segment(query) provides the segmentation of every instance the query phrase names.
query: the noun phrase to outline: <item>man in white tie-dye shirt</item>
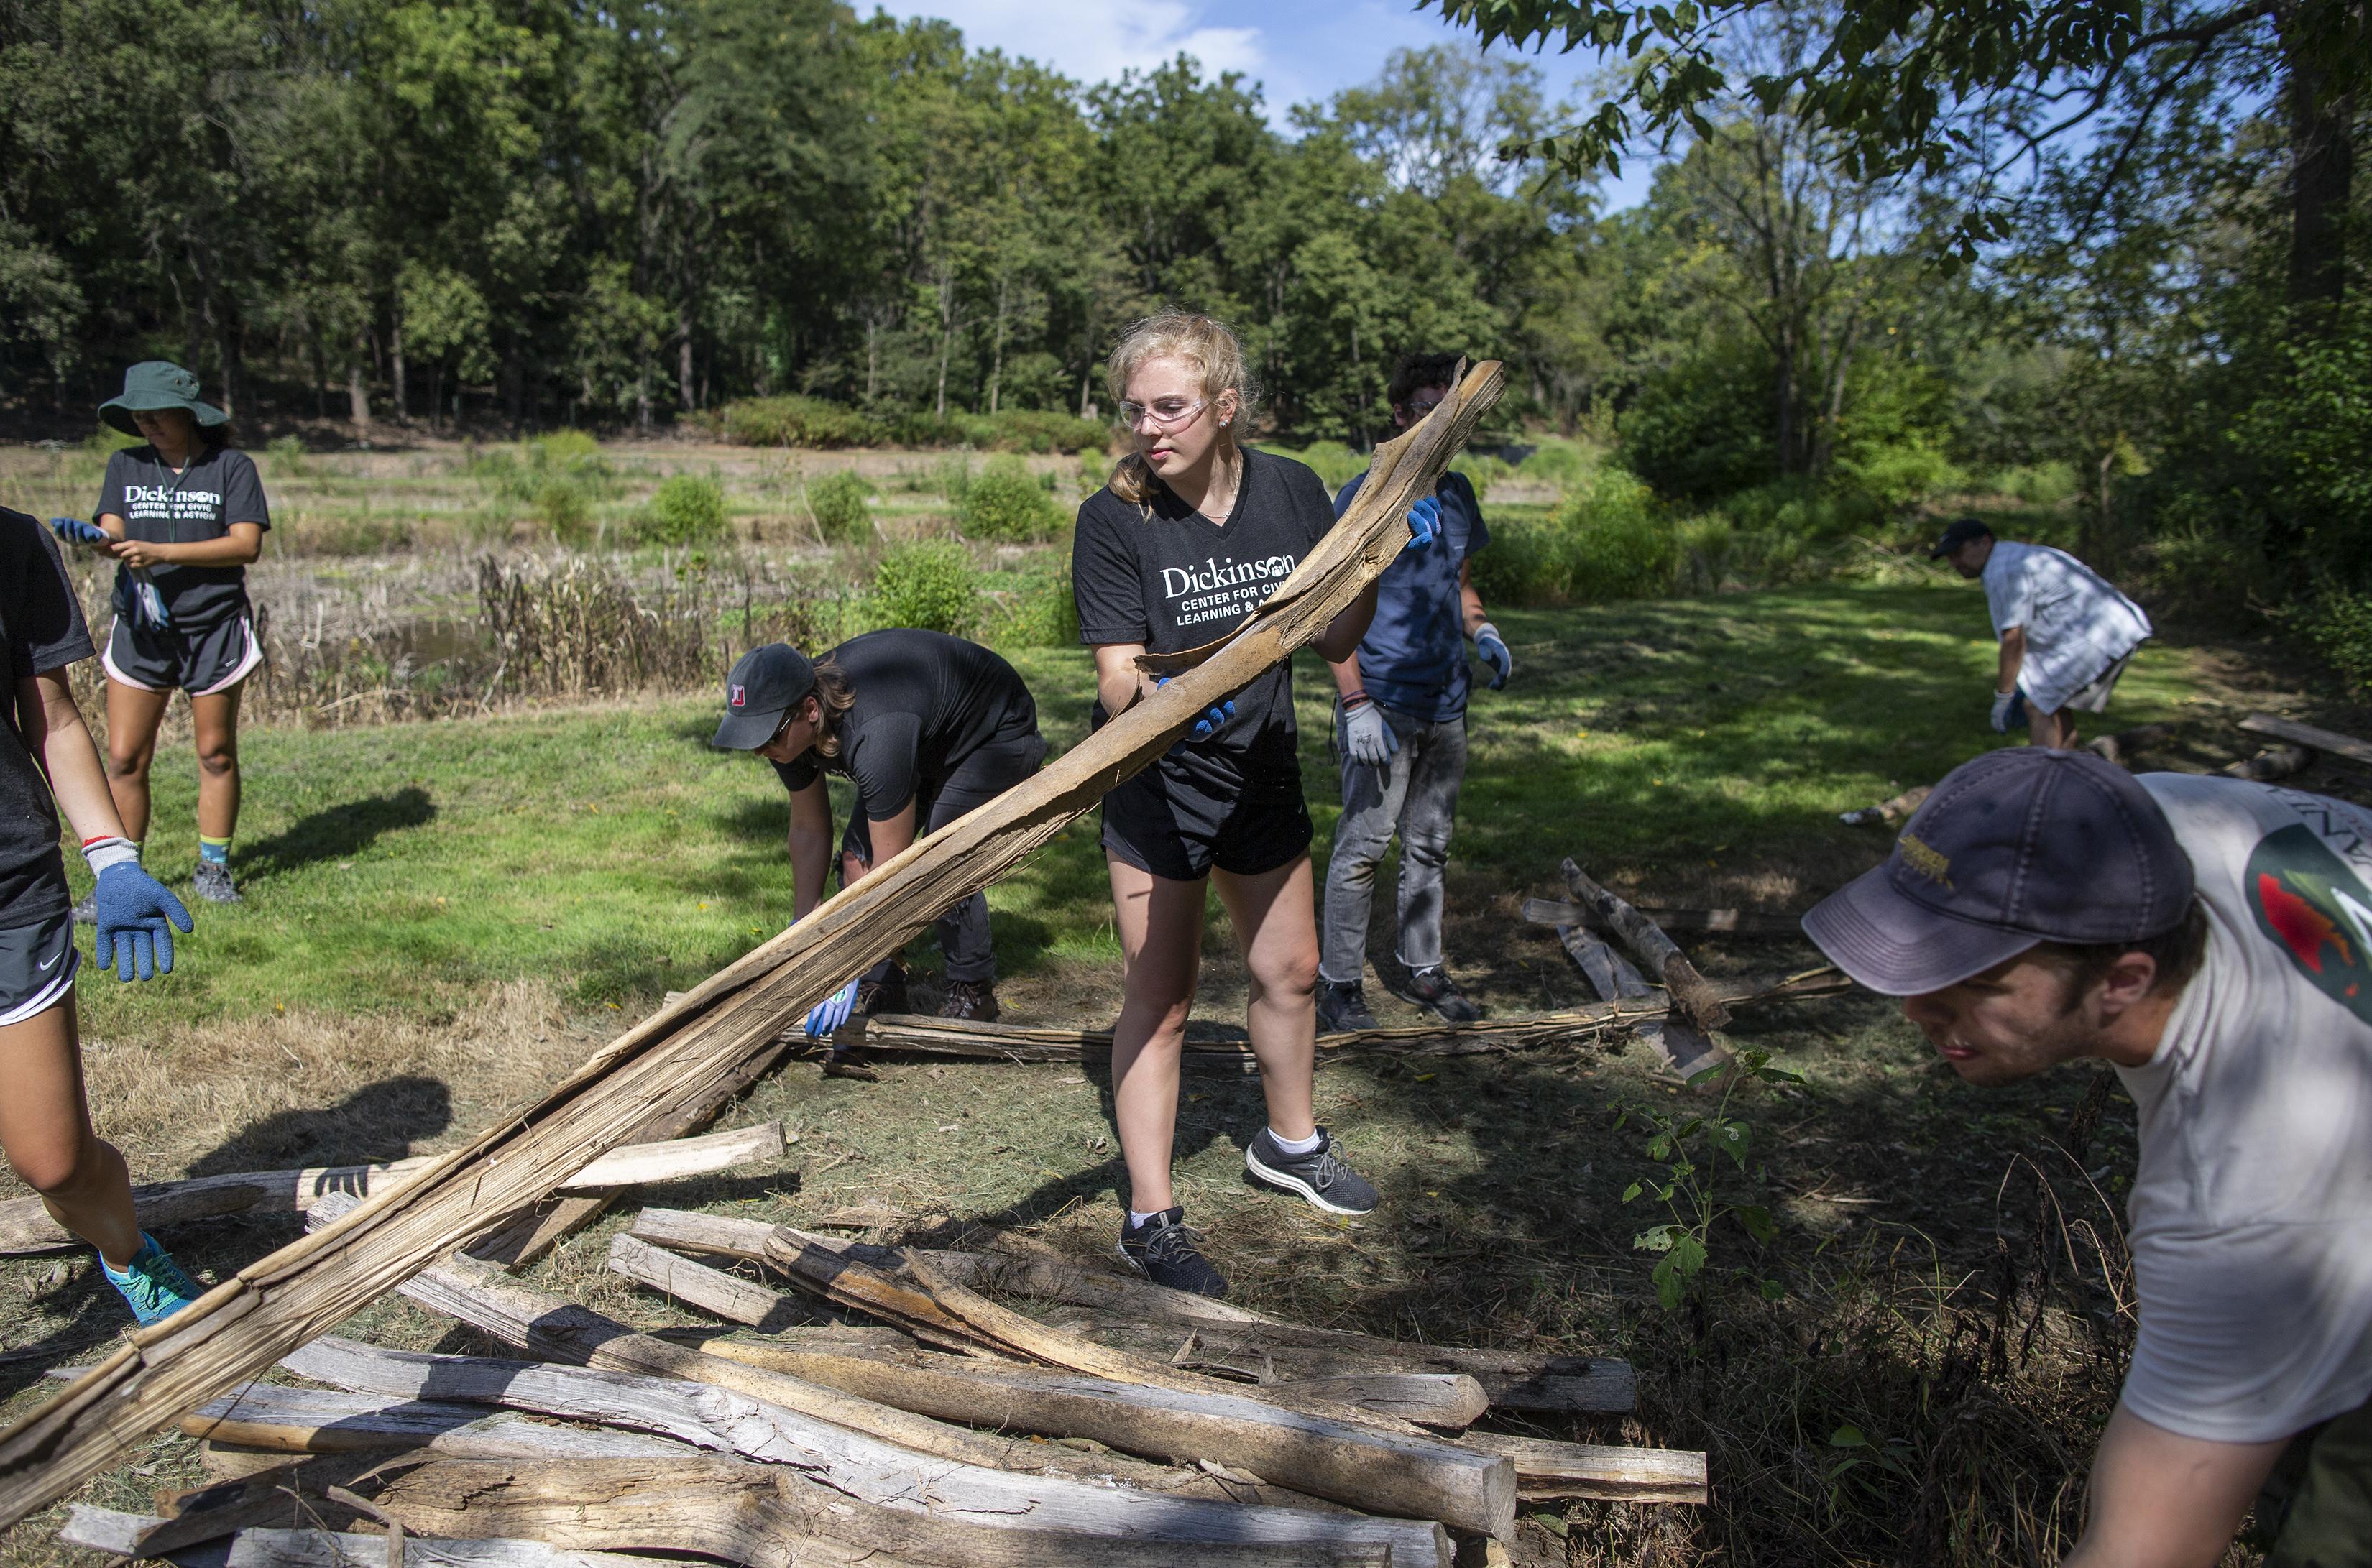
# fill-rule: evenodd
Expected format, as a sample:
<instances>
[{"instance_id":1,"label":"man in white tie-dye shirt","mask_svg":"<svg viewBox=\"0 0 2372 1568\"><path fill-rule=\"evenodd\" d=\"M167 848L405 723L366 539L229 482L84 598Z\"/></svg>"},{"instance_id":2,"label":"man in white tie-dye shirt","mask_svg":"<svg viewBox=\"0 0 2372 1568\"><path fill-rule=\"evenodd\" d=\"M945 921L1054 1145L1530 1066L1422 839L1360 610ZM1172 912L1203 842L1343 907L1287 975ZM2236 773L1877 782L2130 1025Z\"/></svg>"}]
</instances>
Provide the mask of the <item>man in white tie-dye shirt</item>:
<instances>
[{"instance_id":1,"label":"man in white tie-dye shirt","mask_svg":"<svg viewBox=\"0 0 2372 1568\"><path fill-rule=\"evenodd\" d=\"M2081 562L2056 548L1996 540L1987 525L1977 517L1962 517L1948 526L1929 554L1948 561L1965 578L1982 579L2001 651L1991 720L1995 732L2006 732L2023 716L2034 744L2064 749L2076 744L2076 713L2100 713L2135 649L2154 633L2143 610Z\"/></svg>"}]
</instances>

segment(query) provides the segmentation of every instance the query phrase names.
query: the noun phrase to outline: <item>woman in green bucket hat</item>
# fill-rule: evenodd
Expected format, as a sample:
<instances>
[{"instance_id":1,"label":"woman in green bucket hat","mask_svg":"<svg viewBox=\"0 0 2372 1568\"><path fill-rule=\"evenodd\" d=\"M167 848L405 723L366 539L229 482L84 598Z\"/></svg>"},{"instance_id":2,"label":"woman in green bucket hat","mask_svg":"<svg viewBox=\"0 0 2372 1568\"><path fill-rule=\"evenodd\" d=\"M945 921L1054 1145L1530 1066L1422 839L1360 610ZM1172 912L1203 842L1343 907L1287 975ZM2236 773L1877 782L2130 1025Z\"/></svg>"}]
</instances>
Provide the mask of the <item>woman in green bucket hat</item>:
<instances>
[{"instance_id":1,"label":"woman in green bucket hat","mask_svg":"<svg viewBox=\"0 0 2372 1568\"><path fill-rule=\"evenodd\" d=\"M200 399L197 377L169 361L134 364L125 373L123 391L99 409L103 422L146 443L111 454L94 525L59 520L59 534L118 562L114 621L100 655L107 676L108 782L128 835L135 843L145 838L150 810L149 772L160 722L175 688L189 694L199 764L197 895L216 904L240 902L227 860L241 796L236 733L241 684L262 658L245 585L245 566L258 558L270 518L264 493L251 459L230 447L227 415Z\"/></svg>"}]
</instances>

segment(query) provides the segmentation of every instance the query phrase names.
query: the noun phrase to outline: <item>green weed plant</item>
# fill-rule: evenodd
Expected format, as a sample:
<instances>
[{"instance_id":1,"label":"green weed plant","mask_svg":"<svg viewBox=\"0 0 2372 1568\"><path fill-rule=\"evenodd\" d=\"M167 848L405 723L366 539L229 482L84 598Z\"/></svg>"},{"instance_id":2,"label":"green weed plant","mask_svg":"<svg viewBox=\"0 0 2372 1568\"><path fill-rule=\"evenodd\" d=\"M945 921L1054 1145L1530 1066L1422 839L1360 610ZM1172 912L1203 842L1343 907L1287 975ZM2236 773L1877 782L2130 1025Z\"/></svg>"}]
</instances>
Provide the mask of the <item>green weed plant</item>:
<instances>
[{"instance_id":1,"label":"green weed plant","mask_svg":"<svg viewBox=\"0 0 2372 1568\"><path fill-rule=\"evenodd\" d=\"M876 488L855 470L843 469L802 485L808 507L821 540L835 545L852 545L868 541L875 532L869 507L877 495Z\"/></svg>"},{"instance_id":2,"label":"green weed plant","mask_svg":"<svg viewBox=\"0 0 2372 1568\"><path fill-rule=\"evenodd\" d=\"M1749 1081L1801 1086L1801 1075L1770 1065L1770 1053L1758 1048L1740 1049L1732 1063L1711 1065L1688 1079L1692 1090L1720 1085L1720 1099L1708 1115L1674 1115L1654 1109L1634 1111L1651 1129L1645 1151L1657 1173L1632 1181L1621 1197L1625 1204L1648 1197L1671 1217L1636 1235L1634 1248L1659 1257L1650 1277L1662 1307L1677 1310L1695 1289L1712 1260L1715 1228L1723 1218L1735 1218L1755 1242L1766 1248L1777 1238L1777 1227L1768 1209L1758 1203L1734 1202L1718 1188L1716 1155L1728 1156L1740 1179L1746 1176L1751 1135L1749 1123L1730 1112L1734 1095ZM1734 1272L1770 1301L1785 1297L1784 1283L1742 1267ZM1626 1108L1614 1123L1618 1131L1632 1120L1635 1108Z\"/></svg>"},{"instance_id":3,"label":"green weed plant","mask_svg":"<svg viewBox=\"0 0 2372 1568\"><path fill-rule=\"evenodd\" d=\"M873 614L885 626L917 627L962 636L978 620L978 593L974 584L975 569L969 552L962 544L948 540L927 540L903 545L885 555L877 569L873 587Z\"/></svg>"},{"instance_id":4,"label":"green weed plant","mask_svg":"<svg viewBox=\"0 0 2372 1568\"><path fill-rule=\"evenodd\" d=\"M642 521L641 532L646 541L673 546L706 544L724 539L727 529L728 516L724 492L715 480L692 474L676 474L666 479L653 494Z\"/></svg>"},{"instance_id":5,"label":"green weed plant","mask_svg":"<svg viewBox=\"0 0 2372 1568\"><path fill-rule=\"evenodd\" d=\"M971 476L955 505L958 527L969 538L986 541L1017 543L1038 542L1052 537L1062 526L1063 515L1046 488L1017 457L1003 456L992 459L977 475Z\"/></svg>"}]
</instances>

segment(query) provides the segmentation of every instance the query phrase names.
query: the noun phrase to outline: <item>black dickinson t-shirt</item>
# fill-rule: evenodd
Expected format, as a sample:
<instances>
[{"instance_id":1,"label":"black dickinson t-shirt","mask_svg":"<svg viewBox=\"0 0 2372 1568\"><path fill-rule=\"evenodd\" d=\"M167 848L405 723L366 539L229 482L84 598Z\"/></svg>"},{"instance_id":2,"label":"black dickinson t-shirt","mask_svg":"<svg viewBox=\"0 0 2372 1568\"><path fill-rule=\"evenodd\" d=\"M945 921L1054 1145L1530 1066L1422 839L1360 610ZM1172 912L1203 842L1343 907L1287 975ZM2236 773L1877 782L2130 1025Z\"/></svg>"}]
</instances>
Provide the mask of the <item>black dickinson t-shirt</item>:
<instances>
[{"instance_id":1,"label":"black dickinson t-shirt","mask_svg":"<svg viewBox=\"0 0 2372 1568\"><path fill-rule=\"evenodd\" d=\"M117 451L110 457L98 512L122 516L127 538L162 543L201 542L224 537L233 523L250 522L271 528L264 493L251 459L243 451L215 446L192 459L178 475L147 445ZM157 566L148 571L178 630L208 630L247 609L243 566Z\"/></svg>"},{"instance_id":2,"label":"black dickinson t-shirt","mask_svg":"<svg viewBox=\"0 0 2372 1568\"><path fill-rule=\"evenodd\" d=\"M94 650L77 598L56 544L43 524L26 515L0 508L0 694L6 723L0 725L0 927L19 927L65 912L70 905L60 848L59 815L50 788L27 741L26 726L41 722L43 715L20 712L17 684L26 678L92 656Z\"/></svg>"},{"instance_id":3,"label":"black dickinson t-shirt","mask_svg":"<svg viewBox=\"0 0 2372 1568\"><path fill-rule=\"evenodd\" d=\"M1248 448L1240 490L1227 523L1216 525L1160 486L1148 511L1104 488L1080 508L1074 540L1073 579L1083 644L1142 643L1152 653L1180 652L1221 639L1251 615L1336 521L1325 483L1308 468L1288 459ZM1218 734L1188 747L1177 761L1215 784L1250 776L1298 776L1289 660L1270 668L1235 696L1236 715ZM1099 701L1091 723L1099 728L1109 717Z\"/></svg>"},{"instance_id":4,"label":"black dickinson t-shirt","mask_svg":"<svg viewBox=\"0 0 2372 1568\"><path fill-rule=\"evenodd\" d=\"M790 763L773 764L786 789L804 790L827 770L853 779L864 816L884 820L914 799L918 788L940 785L969 755L983 747L1024 738L1037 732L1034 701L1018 674L999 656L972 643L934 631L899 627L865 633L820 656L816 662L835 664L853 687L854 703L840 722L840 756L826 761L810 750Z\"/></svg>"}]
</instances>

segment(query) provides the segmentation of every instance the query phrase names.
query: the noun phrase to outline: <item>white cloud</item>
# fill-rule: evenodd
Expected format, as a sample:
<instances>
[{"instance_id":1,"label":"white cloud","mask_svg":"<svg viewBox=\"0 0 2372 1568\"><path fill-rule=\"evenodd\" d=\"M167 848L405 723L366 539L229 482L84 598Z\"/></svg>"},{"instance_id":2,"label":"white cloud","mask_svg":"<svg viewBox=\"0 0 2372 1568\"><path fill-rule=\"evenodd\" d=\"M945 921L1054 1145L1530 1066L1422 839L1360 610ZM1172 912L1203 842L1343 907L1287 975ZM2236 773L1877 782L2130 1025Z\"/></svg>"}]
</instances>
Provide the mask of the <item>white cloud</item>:
<instances>
[{"instance_id":1,"label":"white cloud","mask_svg":"<svg viewBox=\"0 0 2372 1568\"><path fill-rule=\"evenodd\" d=\"M1197 58L1208 75L1237 70L1257 78L1266 64L1261 28L1203 26L1199 8L1181 0L924 0L924 4L890 4L882 6L895 16L932 16L955 23L973 48L994 48L1044 64L1087 85L1117 78L1125 70L1150 71L1182 52Z\"/></svg>"}]
</instances>

